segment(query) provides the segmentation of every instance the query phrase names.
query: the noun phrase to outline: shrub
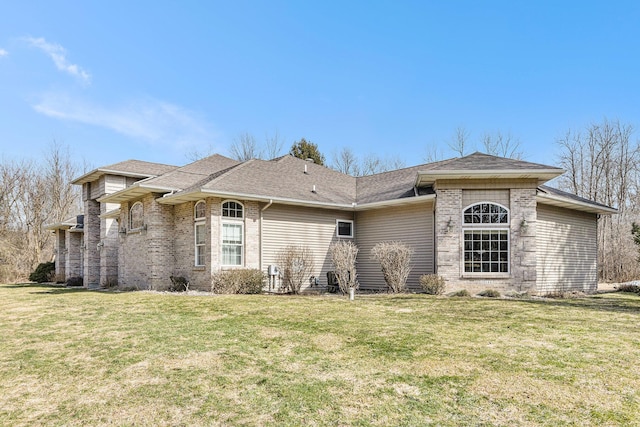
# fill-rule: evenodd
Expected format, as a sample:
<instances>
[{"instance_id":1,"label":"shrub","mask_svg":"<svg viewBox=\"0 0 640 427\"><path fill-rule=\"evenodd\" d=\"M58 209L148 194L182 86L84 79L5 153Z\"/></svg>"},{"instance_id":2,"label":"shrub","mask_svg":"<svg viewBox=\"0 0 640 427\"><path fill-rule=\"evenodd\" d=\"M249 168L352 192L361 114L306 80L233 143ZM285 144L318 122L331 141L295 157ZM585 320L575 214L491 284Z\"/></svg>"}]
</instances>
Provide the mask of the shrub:
<instances>
[{"instance_id":1,"label":"shrub","mask_svg":"<svg viewBox=\"0 0 640 427\"><path fill-rule=\"evenodd\" d=\"M44 263L40 263L35 270L29 276L29 280L33 282L43 283L44 282L48 282L52 280L54 276L55 272L55 262L46 262Z\"/></svg>"},{"instance_id":2,"label":"shrub","mask_svg":"<svg viewBox=\"0 0 640 427\"><path fill-rule=\"evenodd\" d=\"M358 247L353 242L342 240L331 244L329 251L333 264L334 271L336 275L341 292L344 294L348 293L349 288L358 288L357 274L356 269L356 259L358 252Z\"/></svg>"},{"instance_id":3,"label":"shrub","mask_svg":"<svg viewBox=\"0 0 640 427\"><path fill-rule=\"evenodd\" d=\"M281 250L278 254L277 259L282 277L282 285L283 291L298 294L300 291L304 282L311 276L314 268L313 252L307 246L298 246L290 245Z\"/></svg>"},{"instance_id":4,"label":"shrub","mask_svg":"<svg viewBox=\"0 0 640 427\"><path fill-rule=\"evenodd\" d=\"M212 275L212 280L211 291L220 294L257 294L262 292L263 283L266 279L266 275L258 269L235 269L220 271Z\"/></svg>"},{"instance_id":5,"label":"shrub","mask_svg":"<svg viewBox=\"0 0 640 427\"><path fill-rule=\"evenodd\" d=\"M83 286L83 278L81 277L71 277L67 279L66 284L68 286L72 287L76 287Z\"/></svg>"},{"instance_id":6,"label":"shrub","mask_svg":"<svg viewBox=\"0 0 640 427\"><path fill-rule=\"evenodd\" d=\"M422 288L425 293L431 295L443 295L446 287L445 281L443 277L435 274L429 274L427 275L422 275L419 280Z\"/></svg>"},{"instance_id":7,"label":"shrub","mask_svg":"<svg viewBox=\"0 0 640 427\"><path fill-rule=\"evenodd\" d=\"M451 297L470 297L471 295L468 290L464 289L460 290L451 294Z\"/></svg>"},{"instance_id":8,"label":"shrub","mask_svg":"<svg viewBox=\"0 0 640 427\"><path fill-rule=\"evenodd\" d=\"M380 263L383 276L388 287L389 292L398 293L406 291L406 281L411 269L410 264L412 253L411 248L402 242L381 242L375 245L371 251L372 257Z\"/></svg>"},{"instance_id":9,"label":"shrub","mask_svg":"<svg viewBox=\"0 0 640 427\"><path fill-rule=\"evenodd\" d=\"M185 277L179 276L170 276L171 284L168 289L171 292L185 292L189 290L189 281Z\"/></svg>"},{"instance_id":10,"label":"shrub","mask_svg":"<svg viewBox=\"0 0 640 427\"><path fill-rule=\"evenodd\" d=\"M632 284L626 283L628 284L622 284L617 287L617 291L620 292L630 292L640 294L640 286L638 285Z\"/></svg>"},{"instance_id":11,"label":"shrub","mask_svg":"<svg viewBox=\"0 0 640 427\"><path fill-rule=\"evenodd\" d=\"M491 298L497 298L501 297L501 295L499 291L494 289L486 289L478 294L479 296Z\"/></svg>"}]
</instances>

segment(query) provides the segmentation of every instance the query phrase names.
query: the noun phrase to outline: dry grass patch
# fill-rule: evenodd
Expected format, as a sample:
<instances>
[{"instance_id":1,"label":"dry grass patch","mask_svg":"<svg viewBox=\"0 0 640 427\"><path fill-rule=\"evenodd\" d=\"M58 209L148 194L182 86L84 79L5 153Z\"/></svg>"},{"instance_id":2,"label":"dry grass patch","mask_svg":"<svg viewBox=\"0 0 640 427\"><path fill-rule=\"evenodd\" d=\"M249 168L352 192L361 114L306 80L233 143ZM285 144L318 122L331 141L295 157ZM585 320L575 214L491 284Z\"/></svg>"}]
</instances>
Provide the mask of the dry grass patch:
<instances>
[{"instance_id":1,"label":"dry grass patch","mask_svg":"<svg viewBox=\"0 0 640 427\"><path fill-rule=\"evenodd\" d=\"M489 426L632 425L640 418L640 372L635 367L640 354L640 299L637 295L609 294L588 298L545 300L446 299L419 295L367 295L355 299L297 296L189 296L150 292L109 293L38 286L0 286L0 425L364 425L485 425Z\"/></svg>"}]
</instances>

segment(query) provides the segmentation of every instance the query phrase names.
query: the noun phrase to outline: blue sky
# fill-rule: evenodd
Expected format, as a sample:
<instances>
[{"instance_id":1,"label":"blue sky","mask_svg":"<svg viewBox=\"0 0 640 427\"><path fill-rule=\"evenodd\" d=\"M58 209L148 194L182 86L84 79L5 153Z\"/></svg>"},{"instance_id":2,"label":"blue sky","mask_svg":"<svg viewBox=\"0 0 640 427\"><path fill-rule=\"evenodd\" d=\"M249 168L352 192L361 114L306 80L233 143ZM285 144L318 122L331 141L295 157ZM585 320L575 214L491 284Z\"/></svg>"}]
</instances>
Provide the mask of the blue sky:
<instances>
[{"instance_id":1,"label":"blue sky","mask_svg":"<svg viewBox=\"0 0 640 427\"><path fill-rule=\"evenodd\" d=\"M0 8L0 149L4 158L36 157L55 140L70 147L73 153L95 167L131 158L174 164L185 164L188 152L210 150L227 155L232 140L246 131L260 140L277 132L287 145L303 137L316 143L328 158L344 146L361 156L399 157L409 165L423 163L430 147L438 147L445 157L453 156L447 145L457 127L464 127L479 150L483 133L502 131L519 139L526 160L553 165L557 151L554 141L569 129L580 129L605 117L637 125L640 111L640 2L538 1L266 1L108 1L8 2Z\"/></svg>"}]
</instances>

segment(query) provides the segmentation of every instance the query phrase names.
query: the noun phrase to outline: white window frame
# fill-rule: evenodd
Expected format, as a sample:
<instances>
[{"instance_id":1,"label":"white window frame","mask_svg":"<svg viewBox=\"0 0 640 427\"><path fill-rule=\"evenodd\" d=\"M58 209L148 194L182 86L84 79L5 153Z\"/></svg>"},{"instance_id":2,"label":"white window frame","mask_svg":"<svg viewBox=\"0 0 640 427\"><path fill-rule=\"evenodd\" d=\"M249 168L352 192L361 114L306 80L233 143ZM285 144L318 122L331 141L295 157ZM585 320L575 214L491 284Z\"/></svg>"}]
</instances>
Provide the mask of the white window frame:
<instances>
[{"instance_id":1,"label":"white window frame","mask_svg":"<svg viewBox=\"0 0 640 427\"><path fill-rule=\"evenodd\" d=\"M244 220L246 209L243 203L241 203L236 200L224 200L221 204L221 219L222 217L220 228L220 259L222 268L223 267L233 268L244 267L245 257L244 251L245 247L244 243L245 237ZM240 244L232 244L224 242L225 232L224 234L225 225L230 225L239 226L241 235ZM234 247L240 247L240 264L231 264L225 263L224 248L229 246ZM224 216L224 204L234 202L242 208L242 217L238 217Z\"/></svg>"},{"instance_id":2,"label":"white window frame","mask_svg":"<svg viewBox=\"0 0 640 427\"><path fill-rule=\"evenodd\" d=\"M483 201L469 205L462 210L462 216L461 220L462 228L462 232L460 237L462 246L461 271L463 276L472 277L486 277L505 278L510 277L511 271L511 253L510 218L510 210L505 206L499 203L488 201ZM498 272L484 271L478 272L466 271L466 267L465 256L467 252L465 248L466 241L465 236L469 233L475 232L505 232L507 237L507 272ZM506 222L492 223L464 223L466 211L474 206L483 204L495 205L506 210ZM489 266L492 261L488 260ZM480 261L481 265L484 262Z\"/></svg>"},{"instance_id":3,"label":"white window frame","mask_svg":"<svg viewBox=\"0 0 640 427\"><path fill-rule=\"evenodd\" d=\"M206 262L206 203L202 200L197 202L194 206L193 214L194 216L194 267L201 267L205 266ZM200 243L198 241L198 230L200 227L204 230L202 232L204 237L204 241ZM198 205L204 205L204 216L198 216Z\"/></svg>"},{"instance_id":4,"label":"white window frame","mask_svg":"<svg viewBox=\"0 0 640 427\"><path fill-rule=\"evenodd\" d=\"M354 222L353 220L349 220L337 219L336 222L336 237L341 238L353 238L354 236ZM343 235L339 234L340 226L339 228L340 223L346 223L350 224L350 234L348 235Z\"/></svg>"},{"instance_id":5,"label":"white window frame","mask_svg":"<svg viewBox=\"0 0 640 427\"><path fill-rule=\"evenodd\" d=\"M142 202L138 201L133 204L129 210L129 227L130 231L134 231L138 230L143 229L144 225L144 207ZM139 206L140 208L140 225L135 227L134 228L133 219L133 209Z\"/></svg>"}]
</instances>

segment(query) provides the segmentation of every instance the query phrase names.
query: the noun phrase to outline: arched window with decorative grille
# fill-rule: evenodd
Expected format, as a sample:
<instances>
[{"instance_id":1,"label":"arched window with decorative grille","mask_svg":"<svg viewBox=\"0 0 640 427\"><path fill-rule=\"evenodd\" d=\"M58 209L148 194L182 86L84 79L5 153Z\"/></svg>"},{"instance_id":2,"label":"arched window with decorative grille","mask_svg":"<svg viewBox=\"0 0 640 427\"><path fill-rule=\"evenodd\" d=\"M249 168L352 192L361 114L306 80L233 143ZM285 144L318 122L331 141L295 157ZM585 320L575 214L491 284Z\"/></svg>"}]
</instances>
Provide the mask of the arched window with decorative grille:
<instances>
[{"instance_id":1,"label":"arched window with decorative grille","mask_svg":"<svg viewBox=\"0 0 640 427\"><path fill-rule=\"evenodd\" d=\"M472 273L485 274L509 274L510 255L509 240L509 211L506 207L499 204L488 202L481 202L468 206L463 212L464 256L464 274Z\"/></svg>"}]
</instances>

